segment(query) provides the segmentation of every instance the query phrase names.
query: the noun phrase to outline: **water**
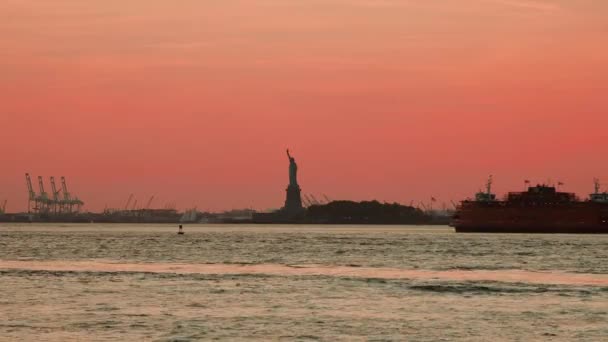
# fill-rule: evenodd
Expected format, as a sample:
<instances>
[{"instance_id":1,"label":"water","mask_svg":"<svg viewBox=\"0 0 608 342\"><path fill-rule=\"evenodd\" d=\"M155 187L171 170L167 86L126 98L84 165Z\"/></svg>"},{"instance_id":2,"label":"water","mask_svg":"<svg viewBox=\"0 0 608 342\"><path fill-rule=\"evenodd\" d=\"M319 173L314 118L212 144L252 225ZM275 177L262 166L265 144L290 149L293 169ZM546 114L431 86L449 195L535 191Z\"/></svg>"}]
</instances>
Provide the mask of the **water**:
<instances>
[{"instance_id":1,"label":"water","mask_svg":"<svg viewBox=\"0 0 608 342\"><path fill-rule=\"evenodd\" d=\"M108 340L192 341L213 339L238 340L408 340L412 341L473 340L523 341L542 340L602 341L608 339L608 236L455 234L447 227L219 226L185 226L186 235L178 236L176 227L163 225L4 225L0 226L0 330L0 340L42 340L49 341Z\"/></svg>"}]
</instances>

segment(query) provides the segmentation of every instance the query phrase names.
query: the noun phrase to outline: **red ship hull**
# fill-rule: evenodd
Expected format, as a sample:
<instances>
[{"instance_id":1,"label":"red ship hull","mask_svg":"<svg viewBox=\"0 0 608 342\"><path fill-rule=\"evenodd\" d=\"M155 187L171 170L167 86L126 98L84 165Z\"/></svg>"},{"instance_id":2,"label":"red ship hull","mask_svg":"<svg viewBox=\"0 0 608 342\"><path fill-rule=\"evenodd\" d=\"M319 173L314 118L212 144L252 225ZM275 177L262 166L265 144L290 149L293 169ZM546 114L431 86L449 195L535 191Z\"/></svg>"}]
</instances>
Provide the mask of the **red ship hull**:
<instances>
[{"instance_id":1,"label":"red ship hull","mask_svg":"<svg viewBox=\"0 0 608 342\"><path fill-rule=\"evenodd\" d=\"M467 226L456 226L455 231L459 233L512 233L527 234L531 233L536 234L608 234L608 227L599 226L550 226L530 225L508 226L495 226L487 225L477 226L469 225Z\"/></svg>"},{"instance_id":2,"label":"red ship hull","mask_svg":"<svg viewBox=\"0 0 608 342\"><path fill-rule=\"evenodd\" d=\"M529 206L503 201L488 202L464 201L455 215L451 224L457 232L468 233L543 233L566 234L608 234L608 203L578 202L559 204L537 204L533 206Z\"/></svg>"}]
</instances>

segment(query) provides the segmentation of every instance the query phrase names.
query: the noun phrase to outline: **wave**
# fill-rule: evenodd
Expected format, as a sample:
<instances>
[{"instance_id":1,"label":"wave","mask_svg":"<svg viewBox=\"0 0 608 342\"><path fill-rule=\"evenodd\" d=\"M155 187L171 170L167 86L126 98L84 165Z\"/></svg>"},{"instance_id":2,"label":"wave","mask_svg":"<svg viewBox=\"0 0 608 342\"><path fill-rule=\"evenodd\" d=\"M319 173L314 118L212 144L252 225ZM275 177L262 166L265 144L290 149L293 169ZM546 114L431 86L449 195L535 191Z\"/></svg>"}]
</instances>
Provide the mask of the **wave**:
<instances>
[{"instance_id":1,"label":"wave","mask_svg":"<svg viewBox=\"0 0 608 342\"><path fill-rule=\"evenodd\" d=\"M505 294L529 294L558 293L565 296L572 295L580 296L583 295L590 295L594 292L598 291L602 291L606 288L594 288L592 292L588 289L557 287L552 285L536 286L531 286L528 284L522 284L519 286L508 286L498 283L485 285L481 285L477 283L470 283L448 284L435 283L433 284L425 284L408 286L409 289L425 292L464 294L486 295Z\"/></svg>"},{"instance_id":2,"label":"wave","mask_svg":"<svg viewBox=\"0 0 608 342\"><path fill-rule=\"evenodd\" d=\"M608 275L602 274L572 273L553 271L546 271L538 272L519 270L447 270L443 271L373 267L334 266L311 264L288 265L278 264L189 264L167 263L132 263L116 262L109 260L71 261L26 261L0 260L0 270L16 270L72 272L99 272L132 273L187 274L216 275L244 275L309 276L321 276L380 279L405 279L425 281L434 280L475 282L486 281L533 284L578 285L583 285L604 287L608 286Z\"/></svg>"}]
</instances>

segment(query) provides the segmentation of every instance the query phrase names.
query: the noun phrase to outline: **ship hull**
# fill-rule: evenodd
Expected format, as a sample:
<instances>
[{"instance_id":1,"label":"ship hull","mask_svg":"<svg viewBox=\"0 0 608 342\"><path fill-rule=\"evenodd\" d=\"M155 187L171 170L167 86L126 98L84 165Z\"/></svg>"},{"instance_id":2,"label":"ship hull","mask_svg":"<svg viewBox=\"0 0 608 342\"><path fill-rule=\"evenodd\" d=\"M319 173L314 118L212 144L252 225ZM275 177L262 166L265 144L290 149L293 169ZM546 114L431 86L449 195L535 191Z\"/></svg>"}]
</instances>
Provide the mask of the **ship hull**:
<instances>
[{"instance_id":1,"label":"ship hull","mask_svg":"<svg viewBox=\"0 0 608 342\"><path fill-rule=\"evenodd\" d=\"M482 203L476 202L464 202L455 215L451 225L459 233L528 233L551 234L608 234L608 203L577 202L561 205L540 205L529 207L503 202Z\"/></svg>"},{"instance_id":2,"label":"ship hull","mask_svg":"<svg viewBox=\"0 0 608 342\"><path fill-rule=\"evenodd\" d=\"M482 226L458 226L454 227L457 233L505 233L528 234L608 234L608 227L604 226L546 226L540 225L496 226Z\"/></svg>"}]
</instances>

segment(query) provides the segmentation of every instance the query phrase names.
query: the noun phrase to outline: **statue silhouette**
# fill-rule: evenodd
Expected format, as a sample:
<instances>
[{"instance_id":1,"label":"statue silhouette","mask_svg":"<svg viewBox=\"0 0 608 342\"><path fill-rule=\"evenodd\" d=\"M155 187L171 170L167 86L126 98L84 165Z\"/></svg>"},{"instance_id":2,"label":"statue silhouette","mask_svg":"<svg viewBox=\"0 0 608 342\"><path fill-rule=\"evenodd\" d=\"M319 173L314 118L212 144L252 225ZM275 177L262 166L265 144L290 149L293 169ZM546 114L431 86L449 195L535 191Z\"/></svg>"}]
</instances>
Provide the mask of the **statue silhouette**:
<instances>
[{"instance_id":1,"label":"statue silhouette","mask_svg":"<svg viewBox=\"0 0 608 342\"><path fill-rule=\"evenodd\" d=\"M298 168L294 158L290 155L289 149L287 149L287 155L289 159L290 163L289 168L289 186L298 186L297 177L297 172Z\"/></svg>"},{"instance_id":2,"label":"statue silhouette","mask_svg":"<svg viewBox=\"0 0 608 342\"><path fill-rule=\"evenodd\" d=\"M298 184L297 177L298 166L295 160L291 155L288 148L287 150L287 154L290 163L289 168L289 184L286 190L286 197L285 204L282 210L288 215L296 215L301 214L304 209L302 205L301 196L301 190Z\"/></svg>"}]
</instances>

